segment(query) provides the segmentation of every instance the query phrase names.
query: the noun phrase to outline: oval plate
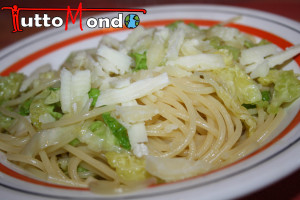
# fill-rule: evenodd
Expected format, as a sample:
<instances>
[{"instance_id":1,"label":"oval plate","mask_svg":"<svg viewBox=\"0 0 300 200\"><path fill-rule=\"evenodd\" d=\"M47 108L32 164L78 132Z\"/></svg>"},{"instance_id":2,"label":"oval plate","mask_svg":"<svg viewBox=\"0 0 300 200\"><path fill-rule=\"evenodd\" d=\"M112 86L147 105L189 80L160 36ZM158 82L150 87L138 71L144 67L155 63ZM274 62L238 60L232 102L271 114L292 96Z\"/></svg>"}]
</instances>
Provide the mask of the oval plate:
<instances>
[{"instance_id":1,"label":"oval plate","mask_svg":"<svg viewBox=\"0 0 300 200\"><path fill-rule=\"evenodd\" d=\"M265 186L287 175L300 167L300 159L296 159L300 151L300 124L300 114L299 110L300 99L287 109L287 115L275 131L274 136L265 146L243 159L221 169L202 175L185 180L153 187L122 195L122 199L193 199L197 198L206 199L226 199L239 197ZM274 43L279 47L284 49L292 45L300 43L300 27L299 23L277 15L249 9L225 6L201 5L169 5L147 8L147 14L137 13L143 26L150 27L163 26L177 20L183 20L187 22L192 22L199 26L207 27L228 19L241 15L241 19L231 26L258 37L266 39ZM71 51L95 47L103 35L109 34L119 40L124 40L131 30L127 29L90 29L84 26L84 31L80 31L79 24L69 26L68 32L63 28L50 30L40 33L6 48L0 52L0 67L1 75L6 75L13 71L18 71L29 74L43 64L50 63L56 70L63 62ZM55 185L38 180L7 162L3 153L0 153L0 190L2 199L75 199L107 199L107 196L96 195L85 189ZM285 69L292 69L299 74L300 55L288 65ZM115 17L116 13L105 14L105 17ZM113 200L121 196L111 196Z\"/></svg>"}]
</instances>

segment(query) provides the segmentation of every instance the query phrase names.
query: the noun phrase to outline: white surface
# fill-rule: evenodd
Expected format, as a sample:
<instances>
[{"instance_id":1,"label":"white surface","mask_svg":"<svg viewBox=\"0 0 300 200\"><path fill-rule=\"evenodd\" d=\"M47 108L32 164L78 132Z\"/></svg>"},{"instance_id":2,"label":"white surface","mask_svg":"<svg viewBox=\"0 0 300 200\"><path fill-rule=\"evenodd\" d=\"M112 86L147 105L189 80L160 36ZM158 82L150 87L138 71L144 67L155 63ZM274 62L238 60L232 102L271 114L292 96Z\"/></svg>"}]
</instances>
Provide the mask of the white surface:
<instances>
[{"instance_id":1,"label":"white surface","mask_svg":"<svg viewBox=\"0 0 300 200\"><path fill-rule=\"evenodd\" d=\"M172 200L189 199L225 199L234 198L251 192L269 184L285 176L300 167L300 159L295 159L298 155L300 151L300 143L299 138L300 126L299 123L292 131L270 147L256 155L233 166L208 175L180 182L152 188L130 194L126 194L121 198L128 199L168 199ZM225 20L243 14L243 18L237 23L253 27L270 32L285 39L294 44L299 44L300 32L300 25L296 22L283 17L267 13L241 8L222 6L181 5L177 6L154 7L147 9L148 13L145 15L139 14L141 21L147 21L167 19L194 19ZM107 197L98 196L86 191L66 190L42 186L25 182L11 177L0 172L0 184L6 187L0 186L1 199L29 199L33 200L38 199L52 199L51 196L57 199L102 199ZM91 31L86 28L81 32L77 25L66 31L59 29L50 30L33 36L3 50L0 54L0 71L14 63L18 60L48 46L60 41ZM38 67L46 63L51 63L56 70L72 50L96 47L101 37L94 37L64 47L54 52L52 52L30 63L20 71L29 74ZM292 120L299 110L299 100L290 107L287 116L274 133L278 135ZM111 33L111 35L121 40L125 38L129 31ZM289 64L288 68L292 68L299 73L299 66L294 62Z\"/></svg>"}]
</instances>

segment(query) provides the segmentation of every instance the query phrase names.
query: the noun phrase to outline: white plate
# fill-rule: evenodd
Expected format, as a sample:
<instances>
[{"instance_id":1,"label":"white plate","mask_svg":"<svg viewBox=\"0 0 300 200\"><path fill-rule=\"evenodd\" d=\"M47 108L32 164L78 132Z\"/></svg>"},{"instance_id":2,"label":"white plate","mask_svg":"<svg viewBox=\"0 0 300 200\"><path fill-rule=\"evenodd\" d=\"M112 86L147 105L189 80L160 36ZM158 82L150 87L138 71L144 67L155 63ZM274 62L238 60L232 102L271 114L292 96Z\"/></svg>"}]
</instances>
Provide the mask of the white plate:
<instances>
[{"instance_id":1,"label":"white plate","mask_svg":"<svg viewBox=\"0 0 300 200\"><path fill-rule=\"evenodd\" d=\"M275 132L275 137L264 147L242 160L215 172L170 184L162 185L123 195L123 199L207 199L223 199L234 198L251 192L269 184L287 175L300 167L299 153L300 149L300 124L299 100L287 110L287 115ZM138 13L142 24L146 26L161 26L178 19L190 21L202 26L212 25L218 21L222 21L240 15L244 16L234 26L245 32L267 39L282 48L295 44L300 44L300 24L296 22L283 17L259 11L235 7L206 5L178 5L176 6L161 6L148 8L145 15ZM79 26L75 24L66 31L62 28L50 30L33 36L4 49L0 54L0 71L7 73L16 70L29 74L38 67L46 63L51 63L56 69L61 64L71 51L87 48L95 47L103 34L110 34L120 40L124 39L130 31L129 29L110 32L99 29L89 29L84 26L84 31L80 31ZM47 183L25 176L23 172L5 162L4 155L0 155L0 183L1 199L104 199L108 197L95 195L86 190L81 190L77 188L63 187ZM300 73L299 65L294 61L286 67ZM106 15L114 18L116 13ZM300 63L299 55L296 62Z\"/></svg>"}]
</instances>

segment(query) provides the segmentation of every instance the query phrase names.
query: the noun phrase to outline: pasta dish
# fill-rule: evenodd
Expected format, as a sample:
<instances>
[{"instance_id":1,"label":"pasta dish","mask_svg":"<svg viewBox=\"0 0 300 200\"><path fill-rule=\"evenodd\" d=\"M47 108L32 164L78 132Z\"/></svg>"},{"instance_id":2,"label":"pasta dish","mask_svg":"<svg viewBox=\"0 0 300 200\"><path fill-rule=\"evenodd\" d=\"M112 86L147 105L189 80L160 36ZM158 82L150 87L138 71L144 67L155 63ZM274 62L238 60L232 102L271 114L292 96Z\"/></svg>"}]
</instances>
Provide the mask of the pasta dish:
<instances>
[{"instance_id":1,"label":"pasta dish","mask_svg":"<svg viewBox=\"0 0 300 200\"><path fill-rule=\"evenodd\" d=\"M267 142L285 114L285 109L300 96L300 82L297 75L291 70L282 70L300 51L300 44L284 50L269 42L241 32L237 29L228 27L221 24L204 29L192 24L188 24L178 21L164 27L152 28L137 27L122 41L107 35L102 38L98 47L72 52L58 70L54 70L46 64L28 76L21 73L12 73L8 76L0 77L0 149L8 160L24 170L30 176L58 184L80 187L88 187L95 193L116 193L129 191L150 185L180 180L202 174L225 166L255 151Z\"/></svg>"}]
</instances>

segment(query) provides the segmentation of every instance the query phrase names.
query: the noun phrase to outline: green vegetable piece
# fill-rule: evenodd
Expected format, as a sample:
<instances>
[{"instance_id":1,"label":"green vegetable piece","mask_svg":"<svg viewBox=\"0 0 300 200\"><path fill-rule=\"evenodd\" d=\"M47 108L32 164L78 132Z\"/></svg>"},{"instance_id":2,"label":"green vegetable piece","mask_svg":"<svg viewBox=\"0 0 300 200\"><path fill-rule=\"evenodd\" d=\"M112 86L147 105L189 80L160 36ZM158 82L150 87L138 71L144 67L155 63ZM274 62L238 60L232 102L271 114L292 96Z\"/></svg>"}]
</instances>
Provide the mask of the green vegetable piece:
<instances>
[{"instance_id":1,"label":"green vegetable piece","mask_svg":"<svg viewBox=\"0 0 300 200\"><path fill-rule=\"evenodd\" d=\"M77 138L73 139L70 143L69 141L69 144L76 147L77 146L80 144L80 140Z\"/></svg>"},{"instance_id":2,"label":"green vegetable piece","mask_svg":"<svg viewBox=\"0 0 300 200\"><path fill-rule=\"evenodd\" d=\"M300 82L292 70L288 71L279 71L279 75L275 81L274 82L275 86L274 87L274 91L272 97L271 103L267 111L270 113L277 113L279 109L280 106L284 103L288 103L292 102L297 99L300 95Z\"/></svg>"},{"instance_id":3,"label":"green vegetable piece","mask_svg":"<svg viewBox=\"0 0 300 200\"><path fill-rule=\"evenodd\" d=\"M216 78L220 79L219 81L224 85L222 86L227 88L225 89L230 92L233 96L233 98L237 98L239 100L240 104L254 104L259 101L261 101L261 93L259 89L258 84L247 75L242 69L237 66L233 66L235 67L229 67L213 72L213 73L217 75Z\"/></svg>"},{"instance_id":4,"label":"green vegetable piece","mask_svg":"<svg viewBox=\"0 0 300 200\"><path fill-rule=\"evenodd\" d=\"M232 55L234 60L238 60L240 56L240 50L237 48L230 46L224 45L226 46L222 46L221 49L225 49L229 50L229 51Z\"/></svg>"},{"instance_id":5,"label":"green vegetable piece","mask_svg":"<svg viewBox=\"0 0 300 200\"><path fill-rule=\"evenodd\" d=\"M44 103L48 105L50 104L54 104L60 102L60 88L49 88L48 91L49 91L49 95L46 97L44 102L46 102Z\"/></svg>"},{"instance_id":6,"label":"green vegetable piece","mask_svg":"<svg viewBox=\"0 0 300 200\"><path fill-rule=\"evenodd\" d=\"M271 95L270 91L263 91L261 92L262 96L262 101L270 101L271 97Z\"/></svg>"},{"instance_id":7,"label":"green vegetable piece","mask_svg":"<svg viewBox=\"0 0 300 200\"><path fill-rule=\"evenodd\" d=\"M67 174L68 174L68 169L69 159L67 158L59 158L57 162L58 162L59 166L64 173Z\"/></svg>"},{"instance_id":8,"label":"green vegetable piece","mask_svg":"<svg viewBox=\"0 0 300 200\"><path fill-rule=\"evenodd\" d=\"M39 121L39 116L44 115L42 114L48 113L48 106L45 105L42 99L38 99L40 100L35 100L31 103L30 108L30 113L31 121L34 126L38 128L40 128L41 124Z\"/></svg>"},{"instance_id":9,"label":"green vegetable piece","mask_svg":"<svg viewBox=\"0 0 300 200\"><path fill-rule=\"evenodd\" d=\"M40 128L41 124L39 120L39 118L40 116L45 114L48 113L57 120L58 118L59 120L62 116L62 114L58 112L54 111L55 107L55 105L47 105L44 103L44 99L34 99L31 104L30 107L30 114L31 120L34 126L38 128Z\"/></svg>"},{"instance_id":10,"label":"green vegetable piece","mask_svg":"<svg viewBox=\"0 0 300 200\"><path fill-rule=\"evenodd\" d=\"M270 101L262 101L264 100L256 102L256 106L262 108L266 108L270 105L269 102Z\"/></svg>"},{"instance_id":11,"label":"green vegetable piece","mask_svg":"<svg viewBox=\"0 0 300 200\"><path fill-rule=\"evenodd\" d=\"M8 130L8 129L12 124L14 119L10 117L8 117L4 115L1 113L0 114L0 132L2 128L3 129Z\"/></svg>"},{"instance_id":12,"label":"green vegetable piece","mask_svg":"<svg viewBox=\"0 0 300 200\"><path fill-rule=\"evenodd\" d=\"M19 73L10 73L9 76L5 76L5 77L0 76L0 105L5 101L16 98L19 94L19 89L23 81L24 77L24 75Z\"/></svg>"},{"instance_id":13,"label":"green vegetable piece","mask_svg":"<svg viewBox=\"0 0 300 200\"><path fill-rule=\"evenodd\" d=\"M269 86L274 83L278 80L280 75L280 71L278 70L270 70L267 76L263 77L259 77L258 80L258 82L264 86Z\"/></svg>"},{"instance_id":14,"label":"green vegetable piece","mask_svg":"<svg viewBox=\"0 0 300 200\"><path fill-rule=\"evenodd\" d=\"M177 27L179 23L185 23L181 20L177 20L179 21L176 21L167 25L166 26L166 27L172 29L170 30L175 30Z\"/></svg>"},{"instance_id":15,"label":"green vegetable piece","mask_svg":"<svg viewBox=\"0 0 300 200\"><path fill-rule=\"evenodd\" d=\"M193 28L198 30L199 28L196 24L192 23L191 23L187 24L187 25Z\"/></svg>"},{"instance_id":16,"label":"green vegetable piece","mask_svg":"<svg viewBox=\"0 0 300 200\"><path fill-rule=\"evenodd\" d=\"M124 180L130 181L134 181L145 180L149 175L146 170L145 167L145 160L143 159L136 158L136 157L127 153L111 152L107 152L105 155L110 166L116 169L116 172L120 178L121 177Z\"/></svg>"},{"instance_id":17,"label":"green vegetable piece","mask_svg":"<svg viewBox=\"0 0 300 200\"><path fill-rule=\"evenodd\" d=\"M137 53L133 53L130 55L134 58L136 65L134 69L134 71L145 70L149 69L147 68L147 64L146 51L142 54Z\"/></svg>"},{"instance_id":18,"label":"green vegetable piece","mask_svg":"<svg viewBox=\"0 0 300 200\"><path fill-rule=\"evenodd\" d=\"M50 111L51 116L55 118L57 120L61 118L63 116L62 113L57 112L53 111L55 106L53 106L52 109L51 113Z\"/></svg>"},{"instance_id":19,"label":"green vegetable piece","mask_svg":"<svg viewBox=\"0 0 300 200\"><path fill-rule=\"evenodd\" d=\"M270 42L268 40L262 39L258 44L257 46L262 46L263 45L270 44Z\"/></svg>"},{"instance_id":20,"label":"green vegetable piece","mask_svg":"<svg viewBox=\"0 0 300 200\"><path fill-rule=\"evenodd\" d=\"M30 106L32 102L32 99L29 99L25 101L21 106L19 112L22 116L28 116L30 113Z\"/></svg>"},{"instance_id":21,"label":"green vegetable piece","mask_svg":"<svg viewBox=\"0 0 300 200\"><path fill-rule=\"evenodd\" d=\"M92 89L88 92L89 98L92 98L93 100L91 105L93 108L96 104L98 98L100 94L100 90L96 88L90 88Z\"/></svg>"},{"instance_id":22,"label":"green vegetable piece","mask_svg":"<svg viewBox=\"0 0 300 200\"><path fill-rule=\"evenodd\" d=\"M251 109L256 108L256 105L254 104L242 104L242 106L248 109Z\"/></svg>"},{"instance_id":23,"label":"green vegetable piece","mask_svg":"<svg viewBox=\"0 0 300 200\"><path fill-rule=\"evenodd\" d=\"M277 113L279 109L280 106L285 103L289 103L292 102L297 99L300 95L300 81L297 77L292 70L288 71L276 70L270 70L267 76L258 78L258 82L265 86L269 86L273 84L274 84L274 90L272 94L272 97L270 105L267 110L270 113Z\"/></svg>"},{"instance_id":24,"label":"green vegetable piece","mask_svg":"<svg viewBox=\"0 0 300 200\"><path fill-rule=\"evenodd\" d=\"M119 143L117 139L112 133L110 129L106 126L104 122L100 121L94 121L92 122L86 122L83 126L78 138L82 143L86 143L90 149L91 149L97 152L100 151L117 151L121 149Z\"/></svg>"},{"instance_id":25,"label":"green vegetable piece","mask_svg":"<svg viewBox=\"0 0 300 200\"><path fill-rule=\"evenodd\" d=\"M77 168L77 172L81 173L82 172L86 172L90 171L81 166L78 166Z\"/></svg>"},{"instance_id":26,"label":"green vegetable piece","mask_svg":"<svg viewBox=\"0 0 300 200\"><path fill-rule=\"evenodd\" d=\"M59 88L58 88L50 87L49 90L52 91L56 91L61 89Z\"/></svg>"},{"instance_id":27,"label":"green vegetable piece","mask_svg":"<svg viewBox=\"0 0 300 200\"><path fill-rule=\"evenodd\" d=\"M244 46L247 48L251 48L256 46L255 43L254 43L251 41L246 40L245 42L244 40Z\"/></svg>"},{"instance_id":28,"label":"green vegetable piece","mask_svg":"<svg viewBox=\"0 0 300 200\"><path fill-rule=\"evenodd\" d=\"M220 38L216 36L209 38L210 44L212 46L216 49L227 49L232 55L234 60L238 60L238 59L240 55L240 50L237 48L232 46L226 45L224 41Z\"/></svg>"},{"instance_id":29,"label":"green vegetable piece","mask_svg":"<svg viewBox=\"0 0 300 200\"><path fill-rule=\"evenodd\" d=\"M267 76L258 78L258 82L265 86L269 86L273 84L274 84L274 90L272 94L272 97L270 105L267 110L270 113L277 113L279 109L280 106L285 103L289 103L292 102L297 99L300 95L300 81L297 77L292 70L288 71L276 70L270 70Z\"/></svg>"},{"instance_id":30,"label":"green vegetable piece","mask_svg":"<svg viewBox=\"0 0 300 200\"><path fill-rule=\"evenodd\" d=\"M101 121L96 121L92 123L89 128L92 132L101 132L105 130L105 126L103 122Z\"/></svg>"},{"instance_id":31,"label":"green vegetable piece","mask_svg":"<svg viewBox=\"0 0 300 200\"><path fill-rule=\"evenodd\" d=\"M223 44L222 40L220 40L222 39L216 36L209 38L210 45L214 47L216 49L220 49Z\"/></svg>"},{"instance_id":32,"label":"green vegetable piece","mask_svg":"<svg viewBox=\"0 0 300 200\"><path fill-rule=\"evenodd\" d=\"M266 40L262 39L264 40L262 40L258 43L254 43L251 41L246 40L244 43L244 46L247 48L251 48L256 46L260 46L268 44L270 44L270 42Z\"/></svg>"},{"instance_id":33,"label":"green vegetable piece","mask_svg":"<svg viewBox=\"0 0 300 200\"><path fill-rule=\"evenodd\" d=\"M110 129L113 134L117 139L118 140L121 147L127 150L130 150L131 148L131 146L128 135L127 130L123 125L118 122L115 118L111 117L110 113L105 113L101 115L105 123Z\"/></svg>"},{"instance_id":34,"label":"green vegetable piece","mask_svg":"<svg viewBox=\"0 0 300 200\"><path fill-rule=\"evenodd\" d=\"M271 95L270 91L262 91L261 94L262 98L261 101L255 102L256 106L260 108L269 108L267 107L271 104L269 103L271 99Z\"/></svg>"},{"instance_id":35,"label":"green vegetable piece","mask_svg":"<svg viewBox=\"0 0 300 200\"><path fill-rule=\"evenodd\" d=\"M29 109L31 120L34 126L38 128L40 128L41 123L39 121L39 117L47 113L49 114L56 119L60 119L63 115L61 112L60 97L60 89L54 89L48 88L36 96L35 96L30 105L30 109Z\"/></svg>"}]
</instances>

